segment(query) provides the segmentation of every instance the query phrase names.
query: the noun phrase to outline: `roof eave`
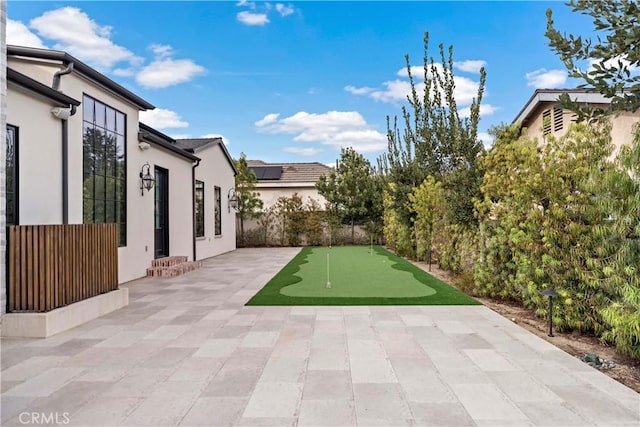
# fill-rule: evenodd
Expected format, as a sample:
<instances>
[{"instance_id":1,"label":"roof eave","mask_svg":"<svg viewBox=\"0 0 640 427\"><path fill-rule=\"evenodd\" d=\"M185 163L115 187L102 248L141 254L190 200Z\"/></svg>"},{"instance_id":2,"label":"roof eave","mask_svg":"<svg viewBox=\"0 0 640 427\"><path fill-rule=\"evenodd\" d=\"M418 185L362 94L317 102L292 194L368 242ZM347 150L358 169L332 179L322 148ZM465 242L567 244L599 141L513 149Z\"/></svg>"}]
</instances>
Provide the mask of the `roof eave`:
<instances>
[{"instance_id":1,"label":"roof eave","mask_svg":"<svg viewBox=\"0 0 640 427\"><path fill-rule=\"evenodd\" d=\"M543 102L557 102L560 95L567 93L569 95L573 102L584 103L603 103L607 104L611 103L611 99L607 98L603 95L599 93L591 92L581 89L560 89L556 90L544 89L536 89L536 90L512 122L513 123L524 123L538 106Z\"/></svg>"},{"instance_id":2,"label":"roof eave","mask_svg":"<svg viewBox=\"0 0 640 427\"><path fill-rule=\"evenodd\" d=\"M192 161L200 161L201 159L193 154L186 151L180 148L175 145L175 140L148 126L142 123L139 123L140 128L139 139L149 142L188 159Z\"/></svg>"},{"instance_id":3,"label":"roof eave","mask_svg":"<svg viewBox=\"0 0 640 427\"><path fill-rule=\"evenodd\" d=\"M7 55L50 60L56 60L65 63L74 62L74 70L96 82L135 105L141 110L152 110L156 107L117 83L76 58L65 52L61 51L28 47L11 45L7 45Z\"/></svg>"},{"instance_id":4,"label":"roof eave","mask_svg":"<svg viewBox=\"0 0 640 427\"><path fill-rule=\"evenodd\" d=\"M14 84L37 94L55 102L58 106L67 107L71 105L78 107L81 103L81 102L49 87L17 71L7 67L7 82Z\"/></svg>"}]
</instances>

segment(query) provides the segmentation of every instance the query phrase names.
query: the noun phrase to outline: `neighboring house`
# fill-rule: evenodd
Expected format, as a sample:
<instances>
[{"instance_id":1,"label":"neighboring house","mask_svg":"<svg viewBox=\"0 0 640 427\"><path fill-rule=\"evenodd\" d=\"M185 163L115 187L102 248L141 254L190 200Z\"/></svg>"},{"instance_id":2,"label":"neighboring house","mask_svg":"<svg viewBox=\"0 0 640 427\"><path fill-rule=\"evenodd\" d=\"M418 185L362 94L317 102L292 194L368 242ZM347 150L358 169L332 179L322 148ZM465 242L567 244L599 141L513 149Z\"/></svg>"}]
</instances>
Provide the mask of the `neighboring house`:
<instances>
[{"instance_id":1,"label":"neighboring house","mask_svg":"<svg viewBox=\"0 0 640 427\"><path fill-rule=\"evenodd\" d=\"M7 46L7 102L6 213L7 225L118 223L118 282L122 283L144 276L153 259L171 256L185 256L190 260L205 258L235 249L235 213L227 208L227 193L233 186L236 171L227 151L219 141L210 139L202 143L179 142L139 122L139 112L154 109L151 104L67 53L53 50ZM153 186L150 191L141 187L143 174ZM200 197L204 198L203 208L195 208Z\"/></svg>"},{"instance_id":2,"label":"neighboring house","mask_svg":"<svg viewBox=\"0 0 640 427\"><path fill-rule=\"evenodd\" d=\"M307 163L268 163L258 160L247 160L248 167L255 173L257 178L256 191L260 193L260 197L264 204L265 209L270 207L276 203L279 197L290 197L296 193L300 196L305 203L310 199L316 200L323 209L325 207L326 201L324 197L319 194L315 186L322 175L328 176L331 168L323 164L317 162Z\"/></svg>"},{"instance_id":3,"label":"neighboring house","mask_svg":"<svg viewBox=\"0 0 640 427\"><path fill-rule=\"evenodd\" d=\"M513 122L522 124L525 129L526 136L543 140L547 135L561 136L566 133L570 125L575 119L575 115L570 111L562 109L558 104L558 98L562 93L567 93L571 99L582 104L586 104L596 108L607 108L612 101L599 93L588 92L584 89L537 89L516 117ZM633 127L640 121L640 112L633 113L629 112L620 112L612 117L612 140L617 150L621 146L632 142Z\"/></svg>"}]
</instances>

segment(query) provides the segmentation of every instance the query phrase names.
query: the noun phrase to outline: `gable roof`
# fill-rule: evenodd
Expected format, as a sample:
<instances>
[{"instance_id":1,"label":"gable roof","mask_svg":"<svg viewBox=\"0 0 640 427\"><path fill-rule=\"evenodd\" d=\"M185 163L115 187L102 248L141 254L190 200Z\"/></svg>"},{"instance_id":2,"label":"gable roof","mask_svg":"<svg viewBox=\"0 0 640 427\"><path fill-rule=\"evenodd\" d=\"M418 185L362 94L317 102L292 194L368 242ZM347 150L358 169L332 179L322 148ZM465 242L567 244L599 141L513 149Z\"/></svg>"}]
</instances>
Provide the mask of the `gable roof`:
<instances>
[{"instance_id":1,"label":"gable roof","mask_svg":"<svg viewBox=\"0 0 640 427\"><path fill-rule=\"evenodd\" d=\"M213 146L218 146L220 147L228 162L234 172L234 176L238 174L235 164L224 143L221 137L215 137L213 138L199 138L179 139L175 140L176 145L182 149L189 152L194 153L201 151Z\"/></svg>"},{"instance_id":2,"label":"gable roof","mask_svg":"<svg viewBox=\"0 0 640 427\"><path fill-rule=\"evenodd\" d=\"M574 102L593 104L610 104L612 100L597 92L590 92L586 89L536 89L530 98L520 111L512 123L520 123L526 126L529 119L538 106L544 103L556 103L561 94L567 93Z\"/></svg>"},{"instance_id":3,"label":"gable roof","mask_svg":"<svg viewBox=\"0 0 640 427\"><path fill-rule=\"evenodd\" d=\"M160 132L141 122L140 121L139 126L140 131L138 137L140 141L144 140L159 146L188 159L194 161L202 160L200 158L176 145L176 141L172 138Z\"/></svg>"},{"instance_id":4,"label":"gable roof","mask_svg":"<svg viewBox=\"0 0 640 427\"><path fill-rule=\"evenodd\" d=\"M153 105L143 99L117 83L81 61L65 52L61 51L37 48L11 45L7 45L7 56L23 57L41 59L53 61L59 61L66 65L73 63L74 71L78 72L135 105L141 110L151 110L155 108Z\"/></svg>"},{"instance_id":5,"label":"gable roof","mask_svg":"<svg viewBox=\"0 0 640 427\"><path fill-rule=\"evenodd\" d=\"M247 160L248 167L253 170L257 169L281 167L281 174L278 180L270 176L263 179L258 178L258 182L283 182L310 183L315 184L321 176L329 174L331 168L319 162L301 163L269 163L259 160Z\"/></svg>"},{"instance_id":6,"label":"gable roof","mask_svg":"<svg viewBox=\"0 0 640 427\"><path fill-rule=\"evenodd\" d=\"M6 71L7 81L10 83L28 90L55 102L57 106L66 107L72 105L78 107L81 103L81 102L33 79L17 71L7 67Z\"/></svg>"}]
</instances>

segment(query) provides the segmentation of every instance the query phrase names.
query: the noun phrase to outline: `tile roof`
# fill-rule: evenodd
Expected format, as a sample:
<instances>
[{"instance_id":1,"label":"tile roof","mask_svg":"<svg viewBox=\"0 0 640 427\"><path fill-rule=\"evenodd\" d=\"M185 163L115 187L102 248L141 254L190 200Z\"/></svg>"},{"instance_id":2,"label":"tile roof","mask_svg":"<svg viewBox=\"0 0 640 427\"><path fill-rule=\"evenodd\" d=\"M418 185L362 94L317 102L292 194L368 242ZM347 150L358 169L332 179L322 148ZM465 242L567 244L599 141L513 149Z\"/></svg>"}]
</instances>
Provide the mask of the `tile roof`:
<instances>
[{"instance_id":1,"label":"tile roof","mask_svg":"<svg viewBox=\"0 0 640 427\"><path fill-rule=\"evenodd\" d=\"M315 184L322 175L328 175L331 168L319 162L303 163L269 163L259 160L247 160L248 167L257 166L278 166L282 167L282 174L279 180L275 181L276 182L307 182ZM272 180L267 180L263 181L259 180L259 182L275 182Z\"/></svg>"}]
</instances>

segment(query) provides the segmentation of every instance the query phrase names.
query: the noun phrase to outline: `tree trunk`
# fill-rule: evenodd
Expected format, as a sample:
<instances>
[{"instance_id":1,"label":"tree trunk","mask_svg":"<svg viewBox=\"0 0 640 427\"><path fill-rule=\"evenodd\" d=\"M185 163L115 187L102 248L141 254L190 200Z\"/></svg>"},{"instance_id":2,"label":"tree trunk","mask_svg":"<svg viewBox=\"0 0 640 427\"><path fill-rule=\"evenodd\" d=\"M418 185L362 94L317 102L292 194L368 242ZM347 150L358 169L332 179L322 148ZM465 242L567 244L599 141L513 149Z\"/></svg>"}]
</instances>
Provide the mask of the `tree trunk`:
<instances>
[{"instance_id":1,"label":"tree trunk","mask_svg":"<svg viewBox=\"0 0 640 427\"><path fill-rule=\"evenodd\" d=\"M245 245L244 232L244 221L243 215L239 215L240 219L240 240L241 244L244 248Z\"/></svg>"},{"instance_id":2,"label":"tree trunk","mask_svg":"<svg viewBox=\"0 0 640 427\"><path fill-rule=\"evenodd\" d=\"M354 244L355 242L355 231L354 220L355 219L351 218L351 243Z\"/></svg>"}]
</instances>

